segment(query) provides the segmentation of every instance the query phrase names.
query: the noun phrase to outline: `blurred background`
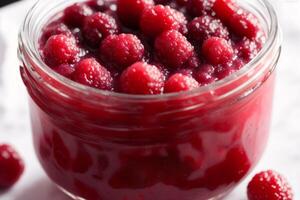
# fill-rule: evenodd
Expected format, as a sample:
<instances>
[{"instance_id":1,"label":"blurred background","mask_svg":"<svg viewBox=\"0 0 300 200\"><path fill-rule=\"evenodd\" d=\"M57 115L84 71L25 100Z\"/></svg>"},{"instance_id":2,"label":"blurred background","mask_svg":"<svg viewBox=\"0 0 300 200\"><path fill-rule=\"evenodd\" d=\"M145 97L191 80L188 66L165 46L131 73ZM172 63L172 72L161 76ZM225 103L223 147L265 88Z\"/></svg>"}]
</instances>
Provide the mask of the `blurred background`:
<instances>
[{"instance_id":1,"label":"blurred background","mask_svg":"<svg viewBox=\"0 0 300 200\"><path fill-rule=\"evenodd\" d=\"M35 157L31 143L31 137L26 96L26 92L19 75L18 65L19 65L16 55L17 47L17 38L19 27L27 11L32 5L35 0L0 0L0 111L0 142L7 142L13 144L21 153L25 160L27 169L25 174L17 185L10 191L2 194L0 193L0 200L67 200L55 188L46 177L40 167ZM277 83L274 101L273 120L270 141L263 159L253 173L267 169L274 169L285 175L291 183L295 191L295 200L300 199L300 153L299 149L300 143L300 69L300 0L270 0L274 5L277 10L283 34L282 49L282 55L277 70ZM252 174L225 200L246 200L246 186ZM6 6L3 6L9 3L13 3Z\"/></svg>"},{"instance_id":2,"label":"blurred background","mask_svg":"<svg viewBox=\"0 0 300 200\"><path fill-rule=\"evenodd\" d=\"M12 3L17 1L19 0L1 0L0 5L1 6L8 5L6 4Z\"/></svg>"}]
</instances>

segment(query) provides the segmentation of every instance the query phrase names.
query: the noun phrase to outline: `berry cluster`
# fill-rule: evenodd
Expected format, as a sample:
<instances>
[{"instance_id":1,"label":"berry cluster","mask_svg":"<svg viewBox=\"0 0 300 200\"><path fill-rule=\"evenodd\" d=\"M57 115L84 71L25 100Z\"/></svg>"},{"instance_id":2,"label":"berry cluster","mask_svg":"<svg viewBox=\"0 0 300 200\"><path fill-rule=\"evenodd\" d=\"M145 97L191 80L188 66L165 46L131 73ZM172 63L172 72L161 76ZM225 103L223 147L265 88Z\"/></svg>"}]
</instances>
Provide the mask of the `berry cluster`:
<instances>
[{"instance_id":1,"label":"berry cluster","mask_svg":"<svg viewBox=\"0 0 300 200\"><path fill-rule=\"evenodd\" d=\"M257 18L253 14L239 6L234 0L122 0L101 2L94 0L72 5L64 10L61 18L51 22L44 29L40 41L40 50L45 63L60 74L82 84L100 89L133 94L160 94L190 90L220 80L241 68L252 59L261 49L265 39L264 33Z\"/></svg>"}]
</instances>

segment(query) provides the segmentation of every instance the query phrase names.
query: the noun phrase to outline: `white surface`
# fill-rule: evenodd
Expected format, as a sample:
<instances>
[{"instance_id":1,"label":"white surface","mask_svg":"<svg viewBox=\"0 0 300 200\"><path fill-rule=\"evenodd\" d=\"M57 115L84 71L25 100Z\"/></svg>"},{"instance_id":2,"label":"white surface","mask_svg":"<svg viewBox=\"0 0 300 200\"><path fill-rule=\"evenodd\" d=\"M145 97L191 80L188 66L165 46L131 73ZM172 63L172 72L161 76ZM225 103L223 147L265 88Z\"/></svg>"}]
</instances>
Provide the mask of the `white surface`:
<instances>
[{"instance_id":1,"label":"white surface","mask_svg":"<svg viewBox=\"0 0 300 200\"><path fill-rule=\"evenodd\" d=\"M0 9L0 142L7 142L13 144L20 152L25 159L26 167L25 173L21 180L11 190L0 195L0 200L68 200L51 183L45 175L35 157L32 145L27 105L26 92L19 75L18 61L16 54L18 29L27 11L32 4L33 0L28 0ZM283 0L280 2L277 1L279 13L284 35L284 39L282 57L278 66L277 77L277 81L271 137L267 150L261 162L254 172L266 169L274 169L284 174L290 181L295 191L296 196L295 200L300 199L300 122L300 69L300 14L299 12L300 4L299 0ZM246 185L249 180L249 177L225 200L246 200Z\"/></svg>"}]
</instances>

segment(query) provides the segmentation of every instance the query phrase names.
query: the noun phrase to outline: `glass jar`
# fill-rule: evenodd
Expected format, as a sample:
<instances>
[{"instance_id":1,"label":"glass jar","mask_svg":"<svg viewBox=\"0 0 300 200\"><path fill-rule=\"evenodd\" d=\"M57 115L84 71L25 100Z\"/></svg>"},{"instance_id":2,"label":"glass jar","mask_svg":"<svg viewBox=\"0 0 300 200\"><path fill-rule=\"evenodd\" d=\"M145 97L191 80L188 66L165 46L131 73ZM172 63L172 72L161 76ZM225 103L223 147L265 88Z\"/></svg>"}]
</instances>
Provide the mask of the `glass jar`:
<instances>
[{"instance_id":1,"label":"glass jar","mask_svg":"<svg viewBox=\"0 0 300 200\"><path fill-rule=\"evenodd\" d=\"M259 17L267 34L267 40L261 52L246 66L221 81L187 92L149 96L121 94L99 90L78 84L57 74L44 64L39 54L38 39L41 34L43 26L57 13L76 0L44 0L38 2L29 12L20 31L19 44L19 57L22 63L21 74L29 94L32 128L35 150L41 164L47 174L62 190L75 199L106 200L199 200L220 198L235 188L257 163L261 157L268 139L269 132L275 74L274 70L280 55L280 35L275 12L267 0L243 1L243 4Z\"/></svg>"}]
</instances>

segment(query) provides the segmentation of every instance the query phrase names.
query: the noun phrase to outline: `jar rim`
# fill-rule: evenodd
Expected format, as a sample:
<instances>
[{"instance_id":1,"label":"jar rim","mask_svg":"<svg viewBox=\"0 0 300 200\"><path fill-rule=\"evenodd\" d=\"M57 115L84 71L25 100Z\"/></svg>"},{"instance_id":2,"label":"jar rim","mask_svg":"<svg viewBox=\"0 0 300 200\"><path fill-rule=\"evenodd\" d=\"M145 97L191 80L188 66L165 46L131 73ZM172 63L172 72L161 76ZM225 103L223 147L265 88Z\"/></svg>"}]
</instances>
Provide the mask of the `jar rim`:
<instances>
[{"instance_id":1,"label":"jar rim","mask_svg":"<svg viewBox=\"0 0 300 200\"><path fill-rule=\"evenodd\" d=\"M253 67L260 62L269 51L275 47L279 49L281 44L280 37L280 30L277 17L276 12L269 0L259 0L262 4L267 10L268 17L270 20L270 28L267 32L268 36L265 43L263 47L260 51L250 62L246 64L240 69L221 80L209 84L189 91L171 93L154 95L148 95L130 94L120 93L112 91L107 91L83 85L65 77L57 73L47 65L44 62L41 57L39 51L35 47L34 40L28 40L29 36L28 32L28 26L35 10L43 1L39 0L33 6L29 11L26 16L20 30L19 39L19 55L23 63L21 52L25 50L29 55L34 63L46 74L52 79L59 82L73 90L77 92L81 92L87 94L91 94L96 95L113 97L122 99L135 100L154 100L171 99L175 99L179 97L205 94L205 93L216 90L229 84L233 81L241 77L246 75ZM226 94L221 95L226 97Z\"/></svg>"}]
</instances>

